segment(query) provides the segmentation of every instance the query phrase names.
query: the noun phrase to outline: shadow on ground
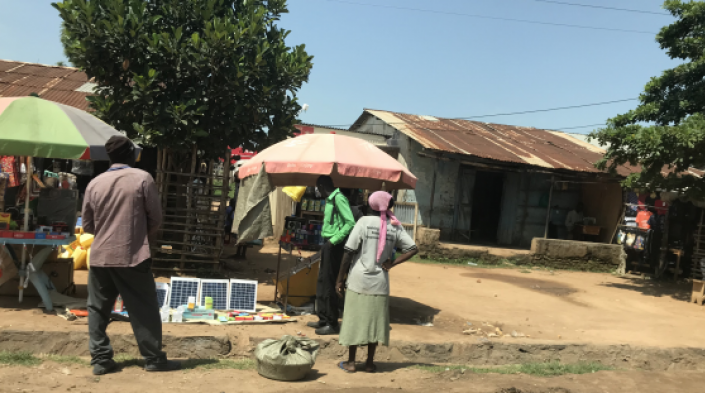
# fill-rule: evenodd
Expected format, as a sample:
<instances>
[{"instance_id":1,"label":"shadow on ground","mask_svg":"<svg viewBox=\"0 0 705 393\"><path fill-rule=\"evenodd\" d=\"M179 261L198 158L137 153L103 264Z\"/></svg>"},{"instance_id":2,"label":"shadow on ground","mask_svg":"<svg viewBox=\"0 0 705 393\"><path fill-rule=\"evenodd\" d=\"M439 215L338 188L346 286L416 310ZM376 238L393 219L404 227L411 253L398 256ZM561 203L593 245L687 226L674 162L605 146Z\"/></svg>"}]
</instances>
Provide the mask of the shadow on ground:
<instances>
[{"instance_id":1,"label":"shadow on ground","mask_svg":"<svg viewBox=\"0 0 705 393\"><path fill-rule=\"evenodd\" d=\"M676 300L683 301L690 301L692 289L691 285L686 282L674 282L669 279L663 280L632 277L624 277L620 283L607 283L601 284L602 286L638 292L645 296L658 297L670 297Z\"/></svg>"},{"instance_id":2,"label":"shadow on ground","mask_svg":"<svg viewBox=\"0 0 705 393\"><path fill-rule=\"evenodd\" d=\"M440 310L412 300L413 299L390 296L390 304L389 308L390 314L390 319L392 323L400 324L415 325L428 322L432 323L434 319L440 312Z\"/></svg>"}]
</instances>

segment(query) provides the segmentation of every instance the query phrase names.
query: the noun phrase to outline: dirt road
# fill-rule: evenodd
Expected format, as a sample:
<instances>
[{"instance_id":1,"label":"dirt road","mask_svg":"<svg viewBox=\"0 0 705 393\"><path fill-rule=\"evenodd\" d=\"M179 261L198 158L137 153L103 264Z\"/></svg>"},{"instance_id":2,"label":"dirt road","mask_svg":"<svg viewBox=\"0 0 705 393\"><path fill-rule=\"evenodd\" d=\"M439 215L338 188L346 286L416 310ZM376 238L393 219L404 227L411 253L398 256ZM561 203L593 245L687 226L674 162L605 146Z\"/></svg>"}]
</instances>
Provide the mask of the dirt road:
<instances>
[{"instance_id":1,"label":"dirt road","mask_svg":"<svg viewBox=\"0 0 705 393\"><path fill-rule=\"evenodd\" d=\"M149 374L136 367L127 368L118 373L97 378L92 375L88 367L75 365L69 366L48 362L34 368L0 366L0 393L33 392L92 392L113 393L147 392L151 393L200 392L322 392L339 391L352 393L373 392L387 393L403 391L418 392L440 391L449 392L516 393L607 393L635 392L646 393L681 392L700 392L705 381L705 373L698 372L684 373L622 372L618 371L544 378L522 375L473 374L456 372L447 372L436 374L402 365L380 363L380 371L376 374L347 374L336 368L334 364L322 363L316 365L316 369L307 380L293 383L276 382L262 378L254 371L219 370L209 371L196 369L164 374Z\"/></svg>"},{"instance_id":2,"label":"dirt road","mask_svg":"<svg viewBox=\"0 0 705 393\"><path fill-rule=\"evenodd\" d=\"M531 337L502 339L514 342L569 342L597 344L624 344L655 347L701 347L702 343L700 331L705 322L705 308L688 303L690 289L687 283L659 282L637 278L624 278L606 274L516 269L488 269L412 263L406 263L391 271L391 316L393 325L392 340L438 343L455 342L477 342L478 338L461 334L471 326L479 326L485 321L501 328L506 335L514 331ZM85 320L73 323L37 314L35 309L38 299L26 299L19 309L15 298L0 298L0 330L86 331ZM165 327L165 334L182 336L197 335L226 335L265 337L276 337L301 331L316 339L314 332L303 325L314 317L304 317L300 323L287 326L214 327L171 325ZM262 251L253 250L248 254L249 261L240 265L233 277L259 279L259 300L272 300L274 290L270 269L276 268L276 247L266 246ZM75 278L79 295L85 295L86 271L78 271ZM109 332L131 334L131 328L127 322L110 325ZM419 321L432 321L433 326L418 326Z\"/></svg>"}]
</instances>

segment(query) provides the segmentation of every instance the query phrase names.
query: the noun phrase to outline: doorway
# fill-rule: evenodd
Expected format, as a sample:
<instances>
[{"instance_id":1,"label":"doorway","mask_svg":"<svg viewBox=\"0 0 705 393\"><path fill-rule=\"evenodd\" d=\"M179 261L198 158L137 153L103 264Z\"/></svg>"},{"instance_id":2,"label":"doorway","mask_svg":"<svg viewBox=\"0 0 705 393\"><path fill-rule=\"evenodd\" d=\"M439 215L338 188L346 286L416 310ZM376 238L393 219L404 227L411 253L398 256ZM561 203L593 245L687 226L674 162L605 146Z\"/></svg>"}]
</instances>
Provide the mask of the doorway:
<instances>
[{"instance_id":1,"label":"doorway","mask_svg":"<svg viewBox=\"0 0 705 393\"><path fill-rule=\"evenodd\" d=\"M502 201L504 181L504 174L495 172L490 172L476 171L475 183L472 201L471 234L474 241L493 243L497 243Z\"/></svg>"}]
</instances>

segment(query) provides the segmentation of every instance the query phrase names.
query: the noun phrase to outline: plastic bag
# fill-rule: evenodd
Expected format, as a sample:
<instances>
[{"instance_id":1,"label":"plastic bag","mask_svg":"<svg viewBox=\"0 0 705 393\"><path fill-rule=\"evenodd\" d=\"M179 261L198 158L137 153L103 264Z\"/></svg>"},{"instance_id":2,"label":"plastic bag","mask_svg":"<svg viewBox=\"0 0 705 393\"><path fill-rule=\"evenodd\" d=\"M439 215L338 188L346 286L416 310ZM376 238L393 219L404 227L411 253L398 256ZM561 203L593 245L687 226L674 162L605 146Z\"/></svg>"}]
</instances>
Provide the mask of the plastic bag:
<instances>
[{"instance_id":1,"label":"plastic bag","mask_svg":"<svg viewBox=\"0 0 705 393\"><path fill-rule=\"evenodd\" d=\"M71 172L77 175L90 176L94 174L93 162L89 160L72 160L72 168Z\"/></svg>"},{"instance_id":2,"label":"plastic bag","mask_svg":"<svg viewBox=\"0 0 705 393\"><path fill-rule=\"evenodd\" d=\"M305 193L307 187L303 186L290 186L282 188L282 191L296 202L301 202L301 200Z\"/></svg>"},{"instance_id":3,"label":"plastic bag","mask_svg":"<svg viewBox=\"0 0 705 393\"><path fill-rule=\"evenodd\" d=\"M289 381L302 380L313 367L320 347L316 341L309 339L295 337L286 335L279 340L265 340L258 345L255 352L258 373L264 377L276 380Z\"/></svg>"}]
</instances>

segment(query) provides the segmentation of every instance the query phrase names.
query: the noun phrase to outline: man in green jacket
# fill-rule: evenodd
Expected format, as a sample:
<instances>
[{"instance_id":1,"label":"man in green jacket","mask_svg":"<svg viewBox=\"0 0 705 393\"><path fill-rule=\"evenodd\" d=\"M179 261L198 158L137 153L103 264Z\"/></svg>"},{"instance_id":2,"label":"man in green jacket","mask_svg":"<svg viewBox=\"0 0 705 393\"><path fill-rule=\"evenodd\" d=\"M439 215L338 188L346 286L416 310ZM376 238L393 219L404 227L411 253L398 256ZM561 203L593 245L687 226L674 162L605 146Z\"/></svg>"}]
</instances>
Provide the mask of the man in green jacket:
<instances>
[{"instance_id":1,"label":"man in green jacket","mask_svg":"<svg viewBox=\"0 0 705 393\"><path fill-rule=\"evenodd\" d=\"M322 196L326 199L322 232L325 242L322 246L320 268L317 285L316 308L319 321L309 323L309 327L315 327L317 335L334 335L339 333L339 300L335 290L336 281L344 254L344 243L356 223L347 198L335 186L330 176L320 176L317 181L317 187Z\"/></svg>"}]
</instances>

